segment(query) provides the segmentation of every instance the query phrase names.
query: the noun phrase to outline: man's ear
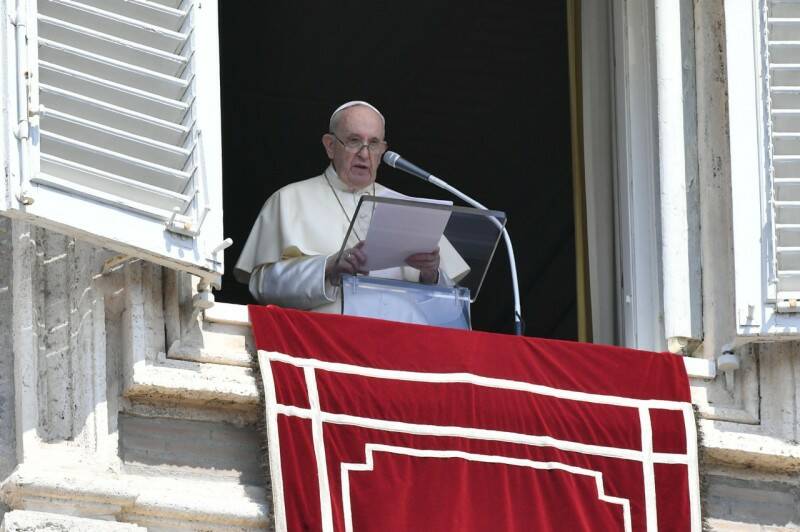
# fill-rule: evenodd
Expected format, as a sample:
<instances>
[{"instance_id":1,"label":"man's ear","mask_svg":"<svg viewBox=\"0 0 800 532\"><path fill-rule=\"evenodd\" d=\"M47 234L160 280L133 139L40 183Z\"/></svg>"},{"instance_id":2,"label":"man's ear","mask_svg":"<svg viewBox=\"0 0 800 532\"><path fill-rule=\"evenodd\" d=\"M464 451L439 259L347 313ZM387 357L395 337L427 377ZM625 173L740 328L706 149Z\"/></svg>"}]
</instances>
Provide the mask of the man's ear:
<instances>
[{"instance_id":1,"label":"man's ear","mask_svg":"<svg viewBox=\"0 0 800 532\"><path fill-rule=\"evenodd\" d=\"M335 140L332 134L328 133L322 135L322 143L329 159L333 161L334 155L334 146Z\"/></svg>"}]
</instances>

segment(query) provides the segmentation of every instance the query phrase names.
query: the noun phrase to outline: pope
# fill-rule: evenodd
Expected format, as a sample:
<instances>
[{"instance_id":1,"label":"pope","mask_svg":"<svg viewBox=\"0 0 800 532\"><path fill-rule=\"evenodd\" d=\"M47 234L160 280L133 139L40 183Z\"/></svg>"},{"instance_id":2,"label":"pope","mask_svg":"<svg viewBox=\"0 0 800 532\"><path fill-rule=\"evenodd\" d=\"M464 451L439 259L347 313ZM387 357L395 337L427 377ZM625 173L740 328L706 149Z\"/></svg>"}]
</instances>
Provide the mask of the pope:
<instances>
[{"instance_id":1,"label":"pope","mask_svg":"<svg viewBox=\"0 0 800 532\"><path fill-rule=\"evenodd\" d=\"M368 228L370 213L365 210L353 223L353 217L361 197L366 195L381 196L392 192L376 182L378 166L387 147L385 139L385 119L378 109L365 101L350 101L338 107L331 115L328 132L322 136L322 143L330 163L321 175L287 185L276 192L266 201L252 229L234 270L234 276L239 281L248 284L250 293L257 302L301 309L339 313L341 309L340 281L342 274L362 274L408 280L427 284L450 283L466 274L469 268L446 241L437 249L408 256L405 266L374 272L366 272L363 242ZM353 227L345 251L338 260L340 248L352 221Z\"/></svg>"}]
</instances>

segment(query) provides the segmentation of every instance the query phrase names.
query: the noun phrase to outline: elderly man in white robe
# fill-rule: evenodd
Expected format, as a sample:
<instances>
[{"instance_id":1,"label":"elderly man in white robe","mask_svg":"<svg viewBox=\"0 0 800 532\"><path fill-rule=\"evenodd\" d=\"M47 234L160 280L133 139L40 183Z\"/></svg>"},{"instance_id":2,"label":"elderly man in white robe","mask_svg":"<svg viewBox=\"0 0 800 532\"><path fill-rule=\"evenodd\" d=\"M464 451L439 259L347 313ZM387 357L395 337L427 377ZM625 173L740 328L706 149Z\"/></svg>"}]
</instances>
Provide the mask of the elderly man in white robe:
<instances>
[{"instance_id":1,"label":"elderly man in white robe","mask_svg":"<svg viewBox=\"0 0 800 532\"><path fill-rule=\"evenodd\" d=\"M413 254L406 259L407 266L376 272L365 272L364 267L366 259L362 247L368 223L368 213L362 213L354 225L346 251L337 262L337 256L361 197L365 195L381 196L392 192L376 182L377 170L386 149L384 116L373 106L364 101L351 101L337 108L330 117L329 132L322 135L322 142L330 163L322 175L287 185L276 192L267 200L258 217L235 267L234 274L237 280L248 284L251 295L260 303L324 312L341 313L340 279L343 274L367 274L429 284L444 283L464 275L470 269L444 239L443 253L438 249Z\"/></svg>"}]
</instances>

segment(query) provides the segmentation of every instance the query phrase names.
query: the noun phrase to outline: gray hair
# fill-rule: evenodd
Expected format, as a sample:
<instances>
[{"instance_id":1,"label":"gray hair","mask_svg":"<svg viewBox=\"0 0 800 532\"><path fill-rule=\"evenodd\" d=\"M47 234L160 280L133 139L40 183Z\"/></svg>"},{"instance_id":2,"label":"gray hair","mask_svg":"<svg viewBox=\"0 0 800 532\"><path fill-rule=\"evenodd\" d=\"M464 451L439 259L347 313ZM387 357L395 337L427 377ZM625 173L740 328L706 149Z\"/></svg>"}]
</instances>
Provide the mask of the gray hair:
<instances>
[{"instance_id":1,"label":"gray hair","mask_svg":"<svg viewBox=\"0 0 800 532\"><path fill-rule=\"evenodd\" d=\"M334 110L329 121L329 132L334 133L339 123L343 111L354 106L363 106L372 110L377 113L385 128L385 119L381 112L375 107L367 102L355 100L344 103Z\"/></svg>"}]
</instances>

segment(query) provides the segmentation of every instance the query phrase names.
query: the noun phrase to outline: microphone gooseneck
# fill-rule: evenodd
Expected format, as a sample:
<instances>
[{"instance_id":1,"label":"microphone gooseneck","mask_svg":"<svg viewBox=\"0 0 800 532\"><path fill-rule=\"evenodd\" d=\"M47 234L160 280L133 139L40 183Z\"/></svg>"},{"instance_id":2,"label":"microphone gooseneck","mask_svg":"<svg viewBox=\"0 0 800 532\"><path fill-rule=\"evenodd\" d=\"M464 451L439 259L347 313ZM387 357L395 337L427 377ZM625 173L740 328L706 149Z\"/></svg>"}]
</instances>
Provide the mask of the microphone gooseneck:
<instances>
[{"instance_id":1,"label":"microphone gooseneck","mask_svg":"<svg viewBox=\"0 0 800 532\"><path fill-rule=\"evenodd\" d=\"M437 177L404 159L394 151L387 151L383 157L383 161L390 166L408 173L431 183L447 191L480 210L489 210L488 208ZM509 233L496 217L489 217L495 225L502 232L507 251L510 266L514 296L514 328L516 336L522 335L522 315L515 257Z\"/></svg>"}]
</instances>

